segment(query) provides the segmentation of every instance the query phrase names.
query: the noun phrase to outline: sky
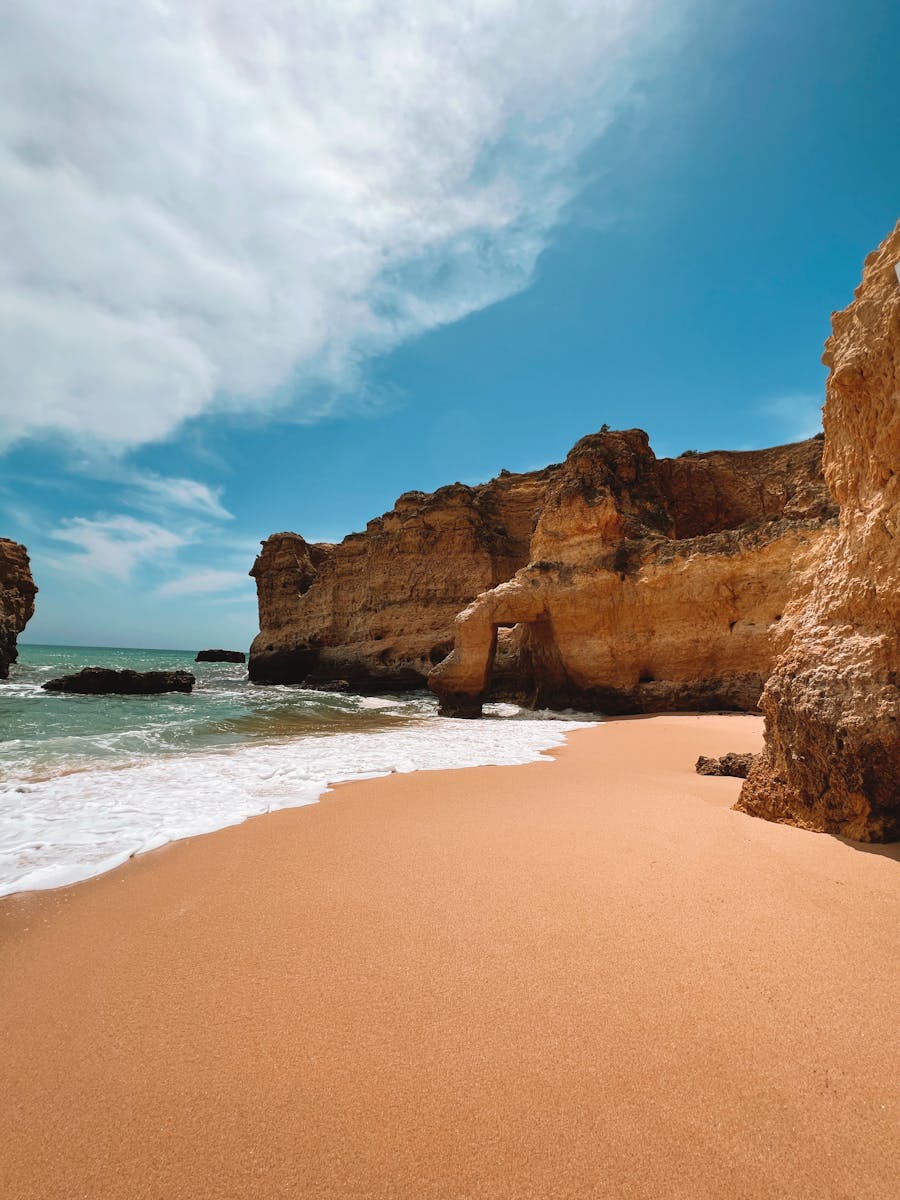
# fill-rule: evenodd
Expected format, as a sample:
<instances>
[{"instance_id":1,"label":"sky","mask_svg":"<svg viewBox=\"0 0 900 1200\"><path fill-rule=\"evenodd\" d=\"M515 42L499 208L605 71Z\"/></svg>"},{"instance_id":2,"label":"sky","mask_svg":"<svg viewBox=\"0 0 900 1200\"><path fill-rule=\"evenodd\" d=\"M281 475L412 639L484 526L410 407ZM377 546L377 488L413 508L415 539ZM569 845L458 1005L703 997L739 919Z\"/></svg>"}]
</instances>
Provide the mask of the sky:
<instances>
[{"instance_id":1,"label":"sky","mask_svg":"<svg viewBox=\"0 0 900 1200\"><path fill-rule=\"evenodd\" d=\"M135 0L123 6L100 0L31 0L0 17L0 534L27 544L40 594L23 642L179 648L246 647L258 629L251 566L262 538L282 529L333 542L390 508L399 493L559 462L577 439L603 425L646 428L656 453L762 447L810 436L819 429L825 372L819 361L831 313L849 303L864 260L900 217L900 110L896 102L900 7L883 0L717 0L458 0L453 6L426 0Z\"/></svg>"}]
</instances>

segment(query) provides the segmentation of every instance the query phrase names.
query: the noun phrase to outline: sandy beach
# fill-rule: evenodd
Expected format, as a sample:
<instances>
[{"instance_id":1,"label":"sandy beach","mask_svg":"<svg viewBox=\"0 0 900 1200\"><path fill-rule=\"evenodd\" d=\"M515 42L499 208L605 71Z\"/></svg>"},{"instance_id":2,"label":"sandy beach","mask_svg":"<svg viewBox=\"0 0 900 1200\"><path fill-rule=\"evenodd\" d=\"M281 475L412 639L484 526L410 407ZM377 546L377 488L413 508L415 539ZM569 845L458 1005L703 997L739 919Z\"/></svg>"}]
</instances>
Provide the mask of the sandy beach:
<instances>
[{"instance_id":1,"label":"sandy beach","mask_svg":"<svg viewBox=\"0 0 900 1200\"><path fill-rule=\"evenodd\" d=\"M616 721L579 731L545 764L401 775L340 786L315 806L268 815L211 835L175 843L82 885L0 901L0 1194L8 1200L184 1200L300 1197L471 1200L560 1198L894 1200L900 1151L900 849L863 847L731 812L740 782L694 775L696 756L760 748L761 717L667 716Z\"/></svg>"}]
</instances>

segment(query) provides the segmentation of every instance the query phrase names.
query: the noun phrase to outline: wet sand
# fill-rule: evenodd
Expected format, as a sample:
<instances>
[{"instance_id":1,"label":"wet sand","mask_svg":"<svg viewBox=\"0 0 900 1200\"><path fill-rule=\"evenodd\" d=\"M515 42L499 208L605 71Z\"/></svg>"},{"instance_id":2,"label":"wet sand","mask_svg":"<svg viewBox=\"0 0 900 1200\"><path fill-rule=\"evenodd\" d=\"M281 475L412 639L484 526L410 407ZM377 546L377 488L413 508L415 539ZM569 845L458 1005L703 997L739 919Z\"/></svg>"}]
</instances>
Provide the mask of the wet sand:
<instances>
[{"instance_id":1,"label":"wet sand","mask_svg":"<svg viewBox=\"0 0 900 1200\"><path fill-rule=\"evenodd\" d=\"M746 716L665 716L612 722L576 733L549 764L398 776L341 786L315 806L271 815L159 850L87 884L0 901L0 1195L9 1200L230 1200L292 1198L716 1200L896 1200L900 1156L900 854L762 822L731 811L740 781L696 777L696 755L759 748L762 721Z\"/></svg>"}]
</instances>

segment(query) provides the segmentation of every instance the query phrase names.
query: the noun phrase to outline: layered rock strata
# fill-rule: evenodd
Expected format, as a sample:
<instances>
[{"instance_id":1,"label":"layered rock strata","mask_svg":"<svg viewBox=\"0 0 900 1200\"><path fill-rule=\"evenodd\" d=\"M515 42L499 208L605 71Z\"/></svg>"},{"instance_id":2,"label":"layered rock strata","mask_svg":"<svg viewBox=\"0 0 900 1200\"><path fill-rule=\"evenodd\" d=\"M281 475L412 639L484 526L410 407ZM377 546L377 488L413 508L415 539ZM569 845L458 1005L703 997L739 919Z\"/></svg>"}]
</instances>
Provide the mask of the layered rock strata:
<instances>
[{"instance_id":1,"label":"layered rock strata","mask_svg":"<svg viewBox=\"0 0 900 1200\"><path fill-rule=\"evenodd\" d=\"M5 538L0 538L0 679L8 678L10 664L17 660L17 637L24 629L34 612L34 603L37 590L31 574L28 554L24 546Z\"/></svg>"},{"instance_id":2,"label":"layered rock strata","mask_svg":"<svg viewBox=\"0 0 900 1200\"><path fill-rule=\"evenodd\" d=\"M453 618L474 596L506 579L528 561L533 525L555 471L553 467L527 474L504 473L487 484L471 487L456 482L433 493L409 492L400 497L391 511L368 523L365 533L352 533L339 544L309 543L296 533L276 533L265 541L251 572L257 583L261 629L250 650L249 676L258 682L343 681L360 690L423 686L429 670L451 650Z\"/></svg>"},{"instance_id":3,"label":"layered rock strata","mask_svg":"<svg viewBox=\"0 0 900 1200\"><path fill-rule=\"evenodd\" d=\"M761 704L766 716L765 748L742 790L738 808L752 814L862 841L900 840L900 268L900 225L866 260L862 280L849 307L833 316L833 333L826 343L823 361L830 369L826 392L824 469L828 486L840 509L839 525L821 543L807 571L798 580L784 618L784 648L767 683Z\"/></svg>"},{"instance_id":4,"label":"layered rock strata","mask_svg":"<svg viewBox=\"0 0 900 1200\"><path fill-rule=\"evenodd\" d=\"M336 546L308 543L295 532L269 537L251 572L257 580L261 631L251 647L249 674L258 681L317 683L337 678L360 690L430 684L439 695L444 713L477 716L487 695L548 706L578 705L610 712L636 712L678 708L754 708L773 660L771 631L779 622L791 576L835 513L821 474L821 440L753 452L714 452L657 460L641 430L597 433L579 441L564 463L521 476L505 473L478 488L454 484L432 494L406 493L393 510Z\"/></svg>"},{"instance_id":5,"label":"layered rock strata","mask_svg":"<svg viewBox=\"0 0 900 1200\"><path fill-rule=\"evenodd\" d=\"M507 582L476 597L454 622L454 651L432 671L429 681L447 715L477 716L498 672L518 685L506 693L537 706L584 706L610 713L754 708L773 660L773 638L789 594L791 579L821 538L835 511L823 483L820 439L761 451L690 454L675 460L656 460L643 430L594 434L577 443L551 482L532 537L529 563Z\"/></svg>"}]
</instances>

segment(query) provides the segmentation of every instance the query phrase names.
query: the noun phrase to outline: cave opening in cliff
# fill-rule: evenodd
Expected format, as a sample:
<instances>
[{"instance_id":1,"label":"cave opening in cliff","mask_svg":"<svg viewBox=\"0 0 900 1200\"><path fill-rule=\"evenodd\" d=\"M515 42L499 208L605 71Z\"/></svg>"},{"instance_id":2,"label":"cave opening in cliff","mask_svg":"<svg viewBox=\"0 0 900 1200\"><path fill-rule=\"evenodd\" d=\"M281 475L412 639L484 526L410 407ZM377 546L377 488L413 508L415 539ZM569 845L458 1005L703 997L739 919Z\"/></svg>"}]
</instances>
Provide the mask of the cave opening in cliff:
<instances>
[{"instance_id":1,"label":"cave opening in cliff","mask_svg":"<svg viewBox=\"0 0 900 1200\"><path fill-rule=\"evenodd\" d=\"M556 703L565 695L569 682L558 647L554 630L549 615L544 614L530 621L497 623L494 627L494 635L487 684L487 695L492 699L513 701L531 708Z\"/></svg>"}]
</instances>

